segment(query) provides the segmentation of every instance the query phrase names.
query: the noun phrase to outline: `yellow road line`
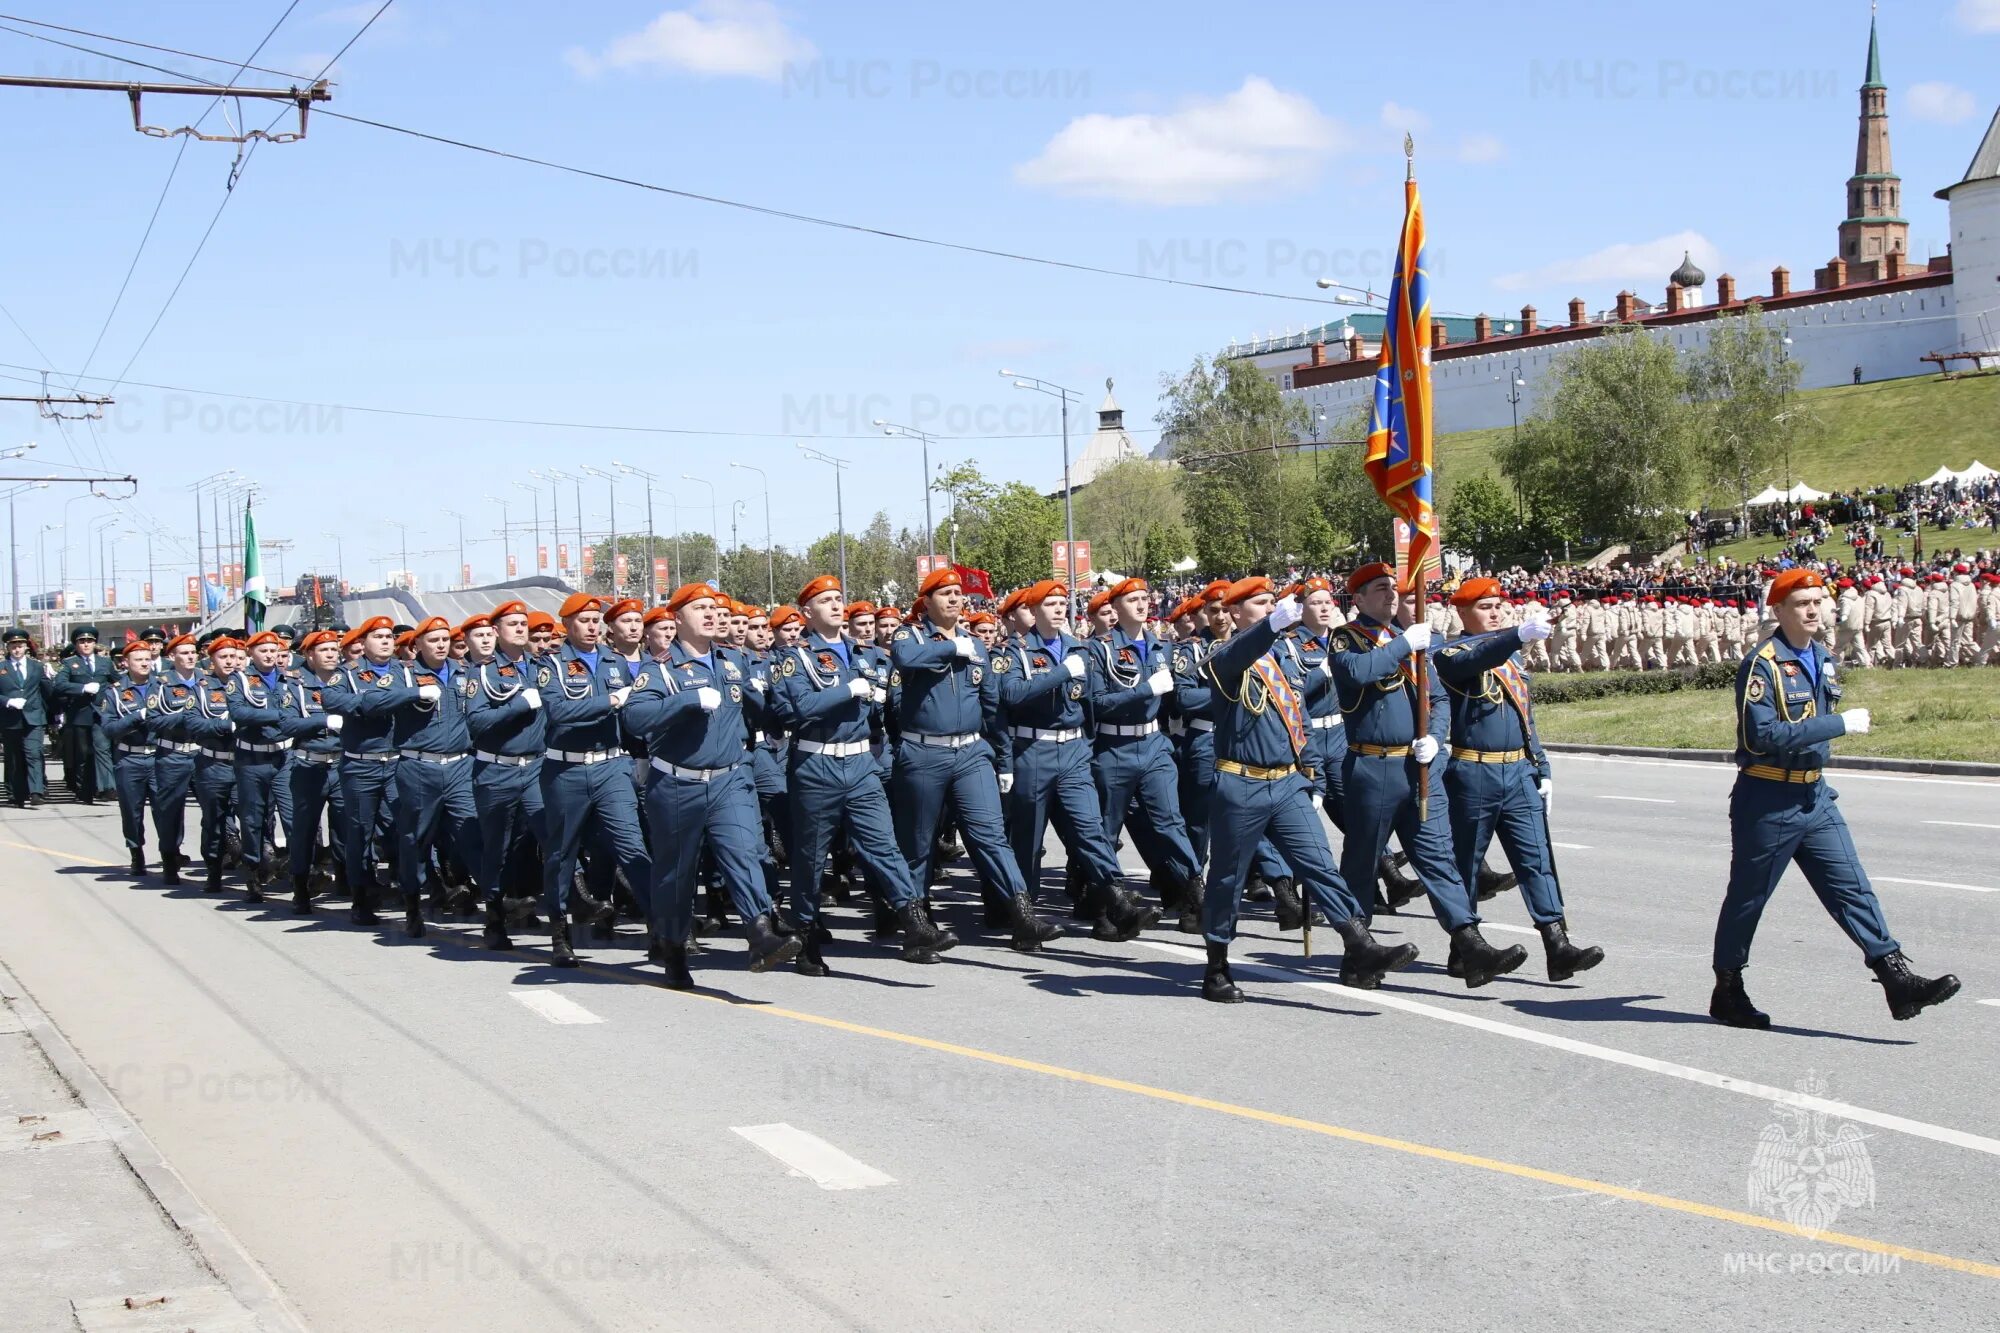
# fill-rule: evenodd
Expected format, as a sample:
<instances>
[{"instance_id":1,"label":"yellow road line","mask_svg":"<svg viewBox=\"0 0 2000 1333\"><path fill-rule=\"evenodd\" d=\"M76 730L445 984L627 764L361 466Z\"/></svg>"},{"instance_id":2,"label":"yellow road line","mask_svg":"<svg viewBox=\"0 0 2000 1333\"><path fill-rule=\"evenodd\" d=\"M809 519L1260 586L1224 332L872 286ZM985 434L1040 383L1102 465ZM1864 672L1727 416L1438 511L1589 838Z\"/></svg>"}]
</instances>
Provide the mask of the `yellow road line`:
<instances>
[{"instance_id":1,"label":"yellow road line","mask_svg":"<svg viewBox=\"0 0 2000 1333\"><path fill-rule=\"evenodd\" d=\"M1816 1232L1772 1218L1573 1175L1391 1137L943 1041L750 1000L691 992L669 992L720 1006L801 1023L1277 1127L1360 1144L1412 1156L1645 1205L1659 1209L1987 1278L2000 1278L2000 1265L1946 1255L1865 1237L1829 1231ZM583 972L665 991L659 979L589 964ZM43 847L0 839L0 844L57 857L68 855ZM470 932L449 927L432 928L462 938L478 938ZM76 857L91 864L112 865L116 863Z\"/></svg>"}]
</instances>

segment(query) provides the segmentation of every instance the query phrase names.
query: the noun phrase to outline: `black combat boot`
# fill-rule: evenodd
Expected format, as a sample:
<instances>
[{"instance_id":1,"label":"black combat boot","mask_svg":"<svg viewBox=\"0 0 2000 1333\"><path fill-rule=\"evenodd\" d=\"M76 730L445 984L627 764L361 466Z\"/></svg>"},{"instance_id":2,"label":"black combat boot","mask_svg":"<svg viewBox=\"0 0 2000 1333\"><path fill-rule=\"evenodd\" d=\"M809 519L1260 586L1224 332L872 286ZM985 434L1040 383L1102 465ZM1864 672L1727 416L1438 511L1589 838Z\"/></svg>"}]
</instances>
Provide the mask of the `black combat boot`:
<instances>
[{"instance_id":1,"label":"black combat boot","mask_svg":"<svg viewBox=\"0 0 2000 1333\"><path fill-rule=\"evenodd\" d=\"M253 903L261 903L265 901L263 887L265 871L258 865L251 865L245 873L245 892L246 900Z\"/></svg>"},{"instance_id":2,"label":"black combat boot","mask_svg":"<svg viewBox=\"0 0 2000 1333\"><path fill-rule=\"evenodd\" d=\"M1605 956L1602 948L1597 946L1578 947L1568 939L1565 920L1559 920L1537 926L1544 944L1548 979L1555 982L1568 980L1577 972L1586 971L1598 965Z\"/></svg>"},{"instance_id":3,"label":"black combat boot","mask_svg":"<svg viewBox=\"0 0 2000 1333\"><path fill-rule=\"evenodd\" d=\"M1395 912L1424 893L1421 881L1417 876L1404 874L1393 855L1386 854L1378 859L1377 874L1382 887L1385 905L1389 911Z\"/></svg>"},{"instance_id":4,"label":"black combat boot","mask_svg":"<svg viewBox=\"0 0 2000 1333\"><path fill-rule=\"evenodd\" d=\"M960 941L947 929L941 928L928 918L917 901L914 900L896 913L906 950L913 945L935 952L941 953L955 947ZM816 922L816 931L824 931L824 926Z\"/></svg>"},{"instance_id":5,"label":"black combat boot","mask_svg":"<svg viewBox=\"0 0 2000 1333\"><path fill-rule=\"evenodd\" d=\"M1208 959L1202 983L1202 998L1216 1003L1231 1004L1244 1002L1245 996L1233 981L1228 960L1228 945L1208 941L1206 946Z\"/></svg>"},{"instance_id":6,"label":"black combat boot","mask_svg":"<svg viewBox=\"0 0 2000 1333\"><path fill-rule=\"evenodd\" d=\"M579 869L572 882L570 898L570 918L574 925L589 925L594 928L609 927L615 920L618 911L615 903L596 899L587 889L583 871ZM593 936L599 940L613 938L609 931Z\"/></svg>"},{"instance_id":7,"label":"black combat boot","mask_svg":"<svg viewBox=\"0 0 2000 1333\"><path fill-rule=\"evenodd\" d=\"M1200 934L1202 930L1201 919L1206 892L1205 877L1201 872L1197 872L1185 882L1180 904L1176 930L1181 934Z\"/></svg>"},{"instance_id":8,"label":"black combat boot","mask_svg":"<svg viewBox=\"0 0 2000 1333\"><path fill-rule=\"evenodd\" d=\"M891 938L901 930L901 919L898 913L871 885L869 889L872 911L871 935L876 938Z\"/></svg>"},{"instance_id":9,"label":"black combat boot","mask_svg":"<svg viewBox=\"0 0 2000 1333\"><path fill-rule=\"evenodd\" d=\"M487 949L498 951L510 951L515 947L507 928L505 910L500 900L496 898L487 902L485 906L482 942Z\"/></svg>"},{"instance_id":10,"label":"black combat boot","mask_svg":"<svg viewBox=\"0 0 2000 1333\"><path fill-rule=\"evenodd\" d=\"M376 903L374 886L366 885L357 885L353 890L350 914L350 920L354 925L373 926L379 924L380 919L375 910Z\"/></svg>"},{"instance_id":11,"label":"black combat boot","mask_svg":"<svg viewBox=\"0 0 2000 1333\"><path fill-rule=\"evenodd\" d=\"M1942 1003L1959 992L1961 985L1956 975L1946 974L1934 979L1923 978L1913 972L1905 955L1899 950L1869 964L1883 990L1894 1020L1906 1020L1914 1017L1926 1007Z\"/></svg>"},{"instance_id":12,"label":"black combat boot","mask_svg":"<svg viewBox=\"0 0 2000 1333\"><path fill-rule=\"evenodd\" d=\"M220 892L223 869L222 862L219 858L206 866L203 892L208 893Z\"/></svg>"},{"instance_id":13,"label":"black combat boot","mask_svg":"<svg viewBox=\"0 0 2000 1333\"><path fill-rule=\"evenodd\" d=\"M794 964L794 969L799 975L811 977L826 977L830 970L822 956L820 944L816 939L808 939L801 945Z\"/></svg>"},{"instance_id":14,"label":"black combat boot","mask_svg":"<svg viewBox=\"0 0 2000 1333\"><path fill-rule=\"evenodd\" d=\"M425 938L427 931L423 910L424 906L421 895L416 893L406 893L404 898L406 934L409 938L416 939Z\"/></svg>"},{"instance_id":15,"label":"black combat boot","mask_svg":"<svg viewBox=\"0 0 2000 1333\"><path fill-rule=\"evenodd\" d=\"M313 913L313 894L309 873L292 875L293 896L291 905L293 912L298 915L307 915Z\"/></svg>"},{"instance_id":16,"label":"black combat boot","mask_svg":"<svg viewBox=\"0 0 2000 1333\"><path fill-rule=\"evenodd\" d=\"M754 973L767 972L798 956L802 946L799 939L777 933L771 914L763 914L750 921L745 928L749 944L749 968Z\"/></svg>"},{"instance_id":17,"label":"black combat boot","mask_svg":"<svg viewBox=\"0 0 2000 1333\"><path fill-rule=\"evenodd\" d=\"M1511 871L1501 872L1483 864L1477 870L1475 890L1478 901L1486 901L1515 887L1519 881L1517 875Z\"/></svg>"},{"instance_id":18,"label":"black combat boot","mask_svg":"<svg viewBox=\"0 0 2000 1333\"><path fill-rule=\"evenodd\" d=\"M1062 928L1037 917L1026 894L1011 899L1011 914L1010 923L1013 929L1009 947L1020 952L1036 952L1045 944L1062 936Z\"/></svg>"},{"instance_id":19,"label":"black combat boot","mask_svg":"<svg viewBox=\"0 0 2000 1333\"><path fill-rule=\"evenodd\" d=\"M162 884L169 886L179 886L183 882L179 873L181 858L177 851L162 851Z\"/></svg>"},{"instance_id":20,"label":"black combat boot","mask_svg":"<svg viewBox=\"0 0 2000 1333\"><path fill-rule=\"evenodd\" d=\"M570 935L570 923L560 916L555 916L551 926L551 944L554 966L567 969L581 967L581 961L573 950Z\"/></svg>"},{"instance_id":21,"label":"black combat boot","mask_svg":"<svg viewBox=\"0 0 2000 1333\"><path fill-rule=\"evenodd\" d=\"M1257 874L1252 873L1247 877L1243 896L1245 902L1261 902L1272 901L1275 895L1270 883Z\"/></svg>"},{"instance_id":22,"label":"black combat boot","mask_svg":"<svg viewBox=\"0 0 2000 1333\"><path fill-rule=\"evenodd\" d=\"M1709 1013L1713 1020L1728 1026L1761 1030L1770 1028L1771 1022L1769 1015L1757 1009L1751 1001L1744 986L1742 969L1715 968L1716 984L1712 995Z\"/></svg>"},{"instance_id":23,"label":"black combat boot","mask_svg":"<svg viewBox=\"0 0 2000 1333\"><path fill-rule=\"evenodd\" d=\"M659 961L664 970L666 986L676 990L692 990L695 984L687 963L688 955L687 945L658 941Z\"/></svg>"},{"instance_id":24,"label":"black combat boot","mask_svg":"<svg viewBox=\"0 0 2000 1333\"><path fill-rule=\"evenodd\" d=\"M1277 925L1283 933L1298 930L1305 924L1306 910L1296 889L1294 880L1290 877L1280 877L1272 882Z\"/></svg>"},{"instance_id":25,"label":"black combat boot","mask_svg":"<svg viewBox=\"0 0 2000 1333\"><path fill-rule=\"evenodd\" d=\"M1385 945L1375 940L1366 923L1359 917L1337 924L1336 932L1344 942L1340 983L1359 989L1376 989L1386 971L1403 969L1416 961L1419 955L1416 946L1406 943L1395 946Z\"/></svg>"},{"instance_id":26,"label":"black combat boot","mask_svg":"<svg viewBox=\"0 0 2000 1333\"><path fill-rule=\"evenodd\" d=\"M501 902L507 925L514 929L537 930L544 925L535 912L539 901L533 897L522 897L512 898L502 897Z\"/></svg>"},{"instance_id":27,"label":"black combat boot","mask_svg":"<svg viewBox=\"0 0 2000 1333\"><path fill-rule=\"evenodd\" d=\"M1456 957L1460 971L1454 975L1462 976L1469 990L1482 987L1498 976L1512 972L1526 962L1527 950L1518 944L1500 950L1486 941L1476 923L1464 926L1451 933L1451 951Z\"/></svg>"},{"instance_id":28,"label":"black combat boot","mask_svg":"<svg viewBox=\"0 0 2000 1333\"><path fill-rule=\"evenodd\" d=\"M130 873L135 877L144 877L146 864L144 853L142 849L132 849L130 853Z\"/></svg>"}]
</instances>

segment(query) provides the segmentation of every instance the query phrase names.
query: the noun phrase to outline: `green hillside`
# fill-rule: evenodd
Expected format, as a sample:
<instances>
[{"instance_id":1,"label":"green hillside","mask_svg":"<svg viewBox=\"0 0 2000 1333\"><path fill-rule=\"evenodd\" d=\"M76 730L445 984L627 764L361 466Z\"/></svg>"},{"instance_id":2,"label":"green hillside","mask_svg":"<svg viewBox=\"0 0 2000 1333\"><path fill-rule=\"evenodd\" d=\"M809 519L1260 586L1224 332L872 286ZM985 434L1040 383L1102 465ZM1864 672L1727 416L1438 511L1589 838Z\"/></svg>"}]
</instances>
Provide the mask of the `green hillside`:
<instances>
[{"instance_id":1,"label":"green hillside","mask_svg":"<svg viewBox=\"0 0 2000 1333\"><path fill-rule=\"evenodd\" d=\"M2000 374L1946 381L1935 375L1802 392L1795 400L1819 419L1821 430L1793 448L1792 467L1795 478L1825 492L1878 484L1897 485L1921 479L1942 465L1959 470L1975 459L2000 468ZM1511 426L1439 436L1437 446L1441 498L1446 501L1455 480L1481 471L1500 476L1494 450L1511 433ZM1734 497L1715 497L1722 504Z\"/></svg>"}]
</instances>

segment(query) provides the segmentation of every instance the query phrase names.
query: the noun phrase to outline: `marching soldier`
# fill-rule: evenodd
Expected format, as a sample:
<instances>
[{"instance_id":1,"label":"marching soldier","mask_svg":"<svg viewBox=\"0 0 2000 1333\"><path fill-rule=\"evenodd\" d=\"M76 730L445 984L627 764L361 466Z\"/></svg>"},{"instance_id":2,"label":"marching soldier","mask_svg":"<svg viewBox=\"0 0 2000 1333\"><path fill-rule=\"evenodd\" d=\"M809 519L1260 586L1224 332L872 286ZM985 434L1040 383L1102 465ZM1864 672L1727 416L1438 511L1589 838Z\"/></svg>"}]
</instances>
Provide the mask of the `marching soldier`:
<instances>
[{"instance_id":1,"label":"marching soldier","mask_svg":"<svg viewBox=\"0 0 2000 1333\"><path fill-rule=\"evenodd\" d=\"M80 804L93 805L100 792L115 790L108 740L98 727L98 697L116 678L117 671L109 658L97 652L98 636L95 626L81 625L70 631L71 653L54 674L51 694L63 713L61 742L66 786Z\"/></svg>"},{"instance_id":2,"label":"marching soldier","mask_svg":"<svg viewBox=\"0 0 2000 1333\"><path fill-rule=\"evenodd\" d=\"M241 644L226 634L219 634L209 642L210 669L200 676L192 693L192 706L182 715L180 737L197 745L193 760L192 788L201 813L200 847L205 871L204 892L219 892L227 854L235 788L233 722L229 715L226 683L243 662Z\"/></svg>"},{"instance_id":3,"label":"marching soldier","mask_svg":"<svg viewBox=\"0 0 2000 1333\"><path fill-rule=\"evenodd\" d=\"M1709 1012L1716 1021L1735 1027L1768 1029L1771 1019L1751 1003L1742 980L1759 917L1788 864L1797 863L1825 907L1860 951L1882 987L1893 1018L1902 1021L1957 994L1961 983L1950 974L1933 979L1916 975L1893 937L1823 772L1833 738L1868 733L1872 721L1867 708L1836 712L1841 695L1837 666L1815 642L1827 613L1824 579L1811 569L1793 568L1778 575L1765 595L1777 618L1777 632L1743 660L1736 679L1738 775L1730 797L1731 868L1714 940L1715 987Z\"/></svg>"},{"instance_id":4,"label":"marching soldier","mask_svg":"<svg viewBox=\"0 0 2000 1333\"><path fill-rule=\"evenodd\" d=\"M165 643L166 668L158 672L153 706L158 718L151 730L158 743L152 778L152 798L156 836L160 848L163 885L180 885L186 802L193 783L195 766L202 745L190 728L191 717L202 703L202 679L198 667L198 648L192 635L183 633Z\"/></svg>"},{"instance_id":5,"label":"marching soldier","mask_svg":"<svg viewBox=\"0 0 2000 1333\"><path fill-rule=\"evenodd\" d=\"M5 776L10 803L18 809L45 803L44 745L52 687L51 674L47 666L32 654L32 639L26 630L15 626L5 631L5 662L0 664L0 745L4 745Z\"/></svg>"},{"instance_id":6,"label":"marching soldier","mask_svg":"<svg viewBox=\"0 0 2000 1333\"><path fill-rule=\"evenodd\" d=\"M293 825L290 788L281 779L291 743L283 730L282 697L291 674L283 665L290 650L276 633L266 631L253 636L245 646L251 661L228 676L224 683L233 735L234 801L238 819L246 897L251 903L264 901L263 887L275 877L277 855L266 851L274 810L277 824L276 850L283 850L284 831Z\"/></svg>"},{"instance_id":7,"label":"marching soldier","mask_svg":"<svg viewBox=\"0 0 2000 1333\"><path fill-rule=\"evenodd\" d=\"M1484 867L1486 848L1496 832L1544 944L1549 980L1562 981L1603 961L1602 948L1574 946L1568 939L1564 907L1554 865L1547 815L1552 786L1550 767L1535 728L1529 678L1516 659L1521 644L1546 640L1552 633L1551 623L1532 606L1516 628L1497 627L1501 593L1496 580L1480 578L1467 581L1451 596L1467 634L1437 652L1437 670L1450 695L1451 763L1444 773L1460 880L1475 884Z\"/></svg>"},{"instance_id":8,"label":"marching soldier","mask_svg":"<svg viewBox=\"0 0 2000 1333\"><path fill-rule=\"evenodd\" d=\"M407 934L413 939L426 936L422 902L429 877L432 847L442 832L464 866L476 867L482 858L473 789L470 734L464 718L478 686L450 661L452 626L442 617L432 616L413 628L413 659L402 666L388 693L397 698L392 710L392 739L398 756L395 828Z\"/></svg>"},{"instance_id":9,"label":"marching soldier","mask_svg":"<svg viewBox=\"0 0 2000 1333\"><path fill-rule=\"evenodd\" d=\"M373 844L382 814L393 809L391 790L398 758L392 733L395 709L404 696L396 689L400 673L395 657L395 629L387 616L376 616L355 627L343 638L343 649L357 644L362 655L334 682L321 687L324 709L342 717L342 757L337 770L346 817L345 861L351 896L350 921L369 927L379 923L380 890Z\"/></svg>"},{"instance_id":10,"label":"marching soldier","mask_svg":"<svg viewBox=\"0 0 2000 1333\"><path fill-rule=\"evenodd\" d=\"M322 812L329 813L329 853L336 867L336 882L345 888L346 809L336 771L341 759L343 716L327 711L325 695L340 683L340 636L329 629L308 633L298 646L302 669L284 681L279 693L280 730L292 745L291 760L279 779L288 788L291 812L289 870L294 914L305 915L312 911L311 873Z\"/></svg>"},{"instance_id":11,"label":"marching soldier","mask_svg":"<svg viewBox=\"0 0 2000 1333\"><path fill-rule=\"evenodd\" d=\"M489 617L495 633L494 657L468 668L467 678L477 687L468 700L467 727L474 748L473 799L482 844L475 877L483 897L483 942L488 949L511 950L514 946L507 931L508 913L502 884L513 847L524 836L545 847L546 828L540 776L546 744L543 699L534 682L536 667L530 652L530 613L524 602L508 601L495 608Z\"/></svg>"},{"instance_id":12,"label":"marching soldier","mask_svg":"<svg viewBox=\"0 0 2000 1333\"><path fill-rule=\"evenodd\" d=\"M153 791L154 766L157 750L152 736L154 655L152 645L142 642L133 644L124 655L124 673L98 696L99 723L111 747L123 837L130 856L130 873L139 878L145 872L145 806Z\"/></svg>"}]
</instances>

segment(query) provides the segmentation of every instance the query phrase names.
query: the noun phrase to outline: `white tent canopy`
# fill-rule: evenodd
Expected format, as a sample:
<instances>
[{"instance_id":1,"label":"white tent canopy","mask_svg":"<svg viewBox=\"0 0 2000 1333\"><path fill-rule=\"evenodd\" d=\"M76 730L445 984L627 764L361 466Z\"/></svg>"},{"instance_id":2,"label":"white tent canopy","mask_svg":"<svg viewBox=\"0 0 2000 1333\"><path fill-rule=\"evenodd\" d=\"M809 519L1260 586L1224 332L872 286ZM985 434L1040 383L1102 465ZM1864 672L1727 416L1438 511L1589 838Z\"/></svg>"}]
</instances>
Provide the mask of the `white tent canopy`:
<instances>
[{"instance_id":1,"label":"white tent canopy","mask_svg":"<svg viewBox=\"0 0 2000 1333\"><path fill-rule=\"evenodd\" d=\"M1941 465L1935 472L1917 484L1924 485L1942 485L1957 479L1958 475L1946 466Z\"/></svg>"},{"instance_id":2,"label":"white tent canopy","mask_svg":"<svg viewBox=\"0 0 2000 1333\"><path fill-rule=\"evenodd\" d=\"M1988 479L2000 474L1993 469L1976 460L1965 469L1955 474L1958 480L1968 482Z\"/></svg>"},{"instance_id":3,"label":"white tent canopy","mask_svg":"<svg viewBox=\"0 0 2000 1333\"><path fill-rule=\"evenodd\" d=\"M1756 507L1787 501L1794 502L1819 500L1827 497L1827 493L1815 489L1800 481L1794 484L1788 491L1769 486L1748 501L1749 506Z\"/></svg>"}]
</instances>

